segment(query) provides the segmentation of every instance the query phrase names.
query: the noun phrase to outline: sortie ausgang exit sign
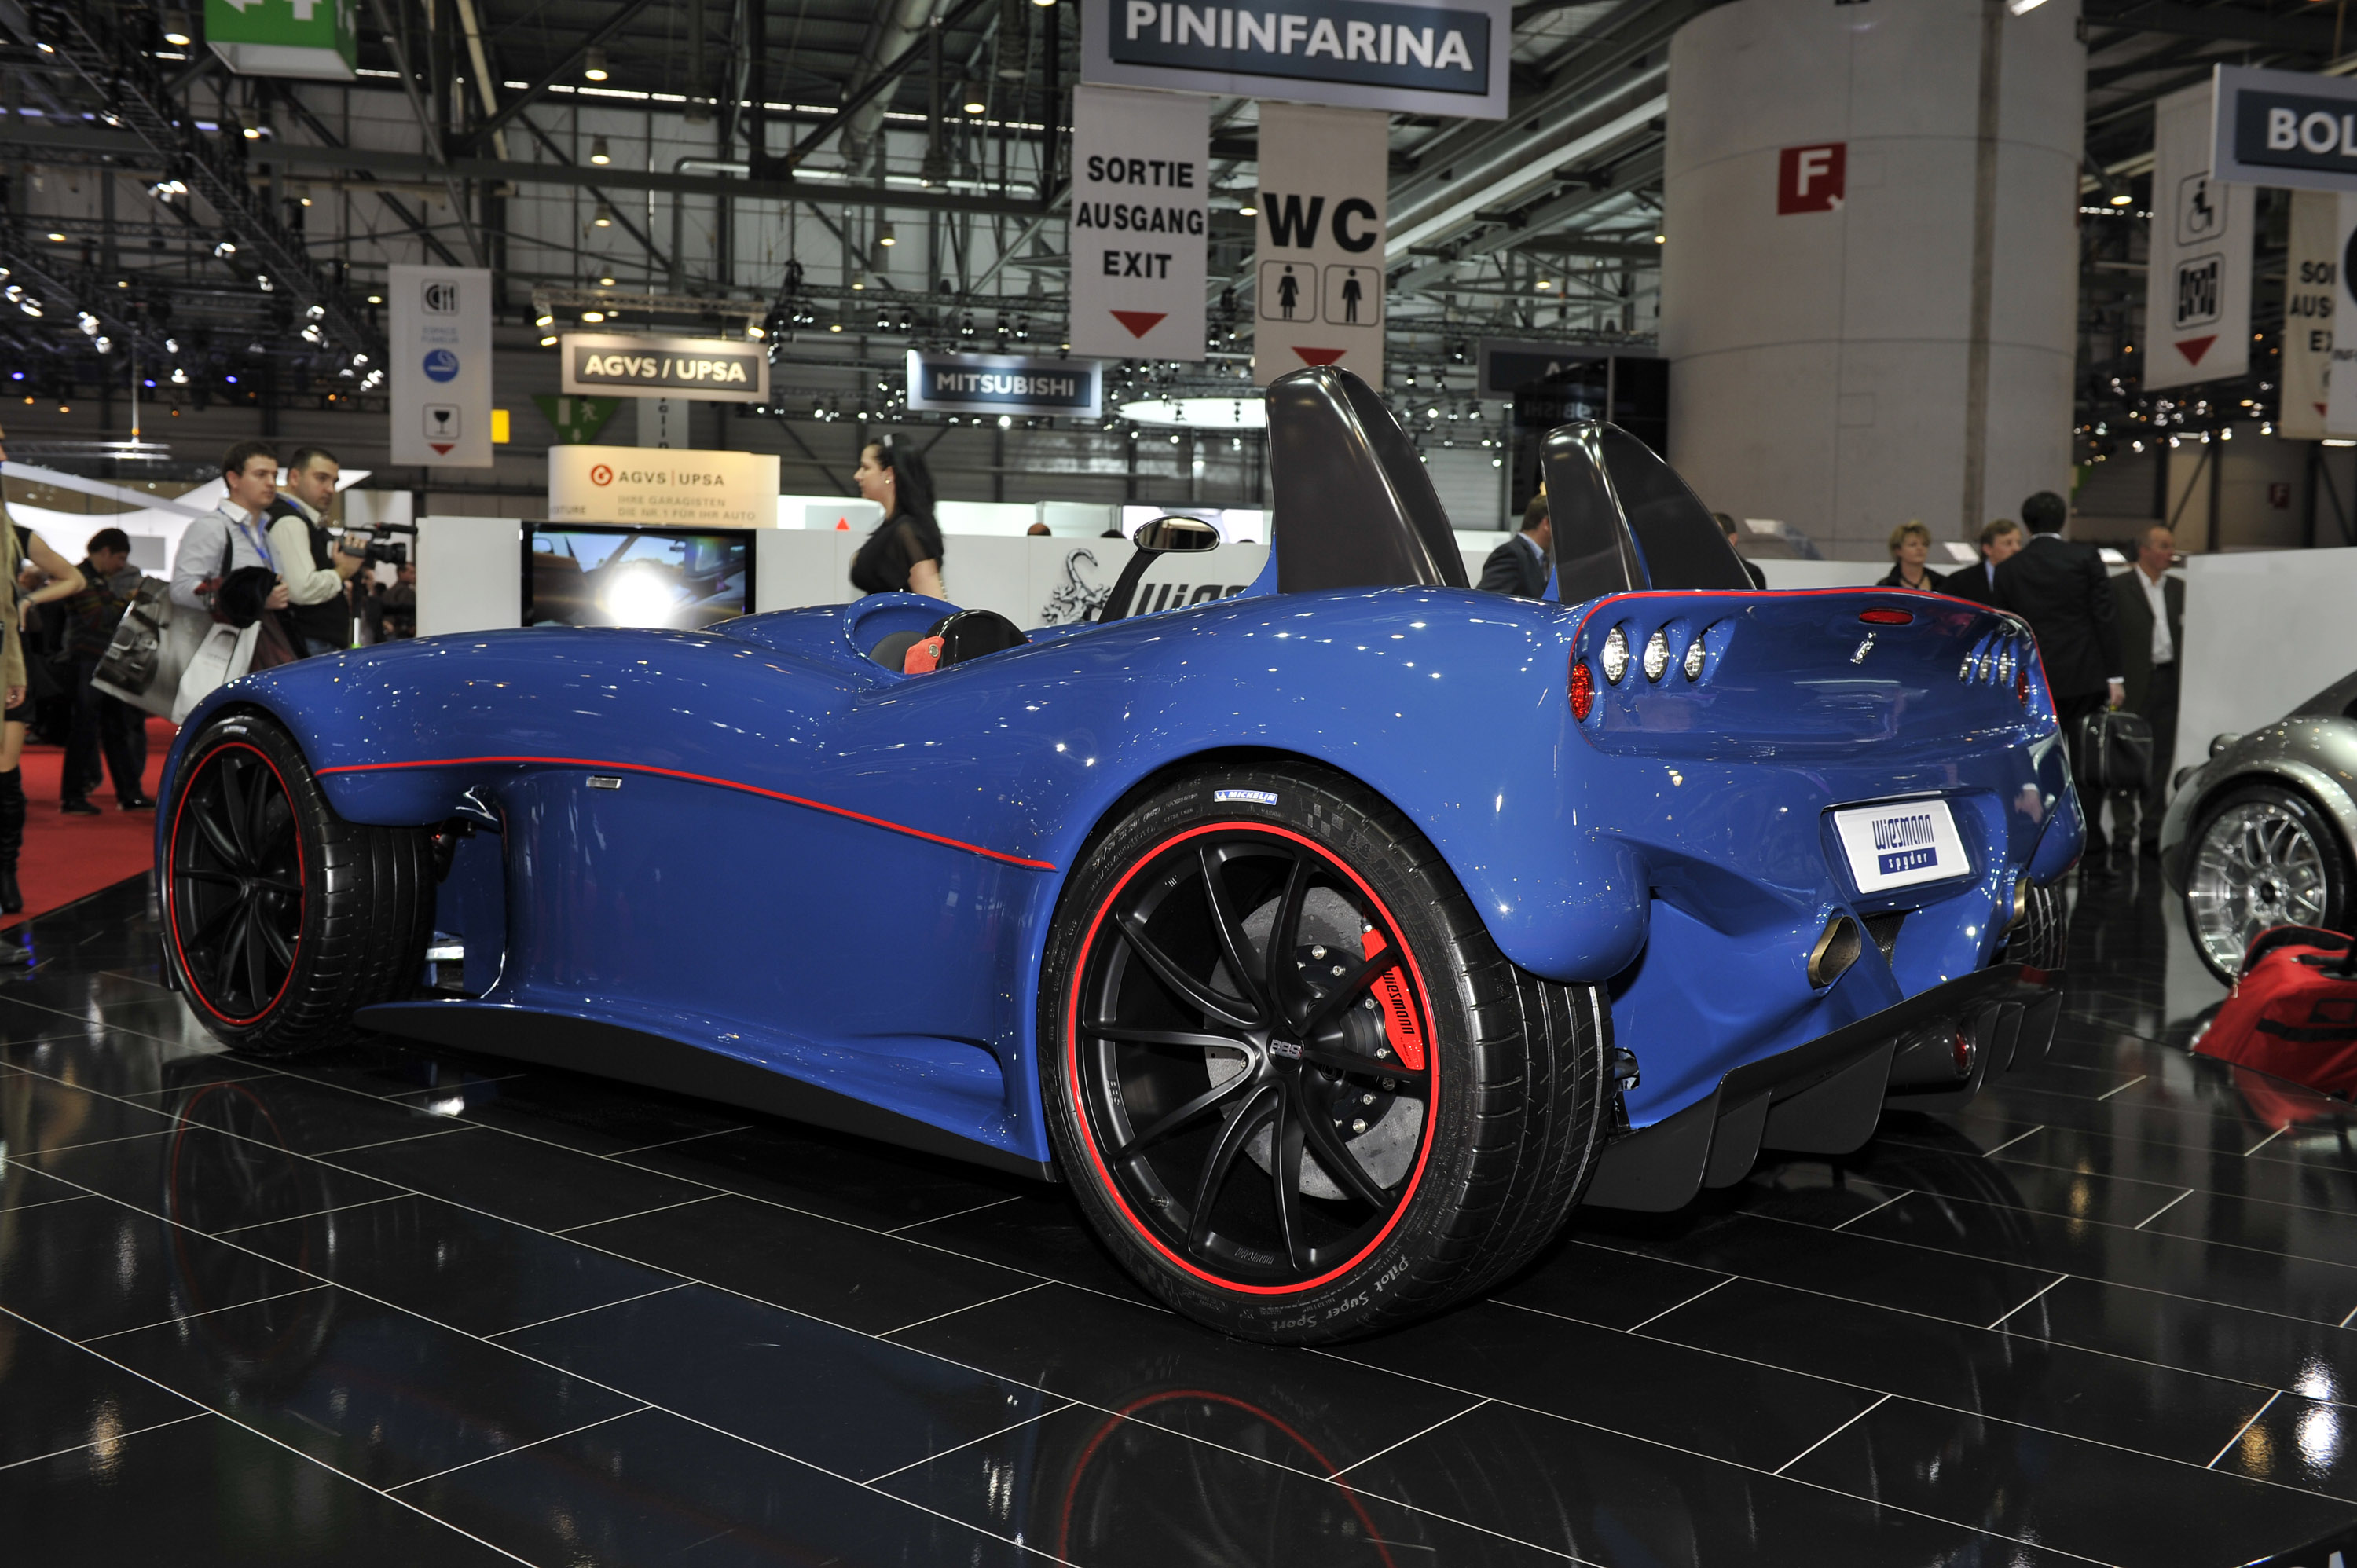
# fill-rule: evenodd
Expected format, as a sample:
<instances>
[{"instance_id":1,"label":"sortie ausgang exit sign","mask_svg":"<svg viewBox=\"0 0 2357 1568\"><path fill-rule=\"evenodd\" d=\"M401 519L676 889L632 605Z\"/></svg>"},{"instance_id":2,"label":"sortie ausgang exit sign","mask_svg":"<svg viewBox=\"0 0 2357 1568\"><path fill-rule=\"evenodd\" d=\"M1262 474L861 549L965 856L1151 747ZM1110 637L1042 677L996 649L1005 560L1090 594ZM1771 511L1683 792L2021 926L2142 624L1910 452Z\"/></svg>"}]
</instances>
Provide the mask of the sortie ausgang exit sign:
<instances>
[{"instance_id":1,"label":"sortie ausgang exit sign","mask_svg":"<svg viewBox=\"0 0 2357 1568\"><path fill-rule=\"evenodd\" d=\"M206 0L204 11L205 43L233 73L349 81L355 79L356 46L353 8L358 0Z\"/></svg>"}]
</instances>

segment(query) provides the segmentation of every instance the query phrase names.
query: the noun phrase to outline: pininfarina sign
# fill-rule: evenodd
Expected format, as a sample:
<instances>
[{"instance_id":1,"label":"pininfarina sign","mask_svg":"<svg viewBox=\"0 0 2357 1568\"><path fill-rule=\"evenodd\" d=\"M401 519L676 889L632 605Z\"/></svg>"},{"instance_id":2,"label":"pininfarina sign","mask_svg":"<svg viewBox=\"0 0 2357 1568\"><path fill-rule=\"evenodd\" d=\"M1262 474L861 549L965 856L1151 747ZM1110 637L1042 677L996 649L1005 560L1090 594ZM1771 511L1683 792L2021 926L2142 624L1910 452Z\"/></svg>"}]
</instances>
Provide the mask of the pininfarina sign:
<instances>
[{"instance_id":1,"label":"pininfarina sign","mask_svg":"<svg viewBox=\"0 0 2357 1568\"><path fill-rule=\"evenodd\" d=\"M1507 113L1507 55L1512 35L1511 0L1285 0L1277 6L1186 4L1181 0L1082 0L1082 76L1086 82L1480 118L1503 118Z\"/></svg>"},{"instance_id":2,"label":"pininfarina sign","mask_svg":"<svg viewBox=\"0 0 2357 1568\"><path fill-rule=\"evenodd\" d=\"M1022 414L1097 418L1102 405L1102 376L1097 362L1016 356L933 353L912 349L908 352L908 407L920 412Z\"/></svg>"},{"instance_id":3,"label":"pininfarina sign","mask_svg":"<svg viewBox=\"0 0 2357 1568\"><path fill-rule=\"evenodd\" d=\"M639 394L710 401L764 402L768 397L768 360L762 345L734 340L602 334L565 334L561 337L562 393L568 395Z\"/></svg>"}]
</instances>

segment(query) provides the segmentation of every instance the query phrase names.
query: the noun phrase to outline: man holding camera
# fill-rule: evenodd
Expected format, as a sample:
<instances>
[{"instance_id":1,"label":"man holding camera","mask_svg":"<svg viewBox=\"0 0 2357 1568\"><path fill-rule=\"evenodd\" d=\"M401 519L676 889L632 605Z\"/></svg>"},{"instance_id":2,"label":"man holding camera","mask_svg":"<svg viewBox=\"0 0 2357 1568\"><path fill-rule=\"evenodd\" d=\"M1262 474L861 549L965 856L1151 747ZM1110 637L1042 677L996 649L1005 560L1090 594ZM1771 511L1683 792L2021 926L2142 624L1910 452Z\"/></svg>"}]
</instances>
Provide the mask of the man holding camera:
<instances>
[{"instance_id":1,"label":"man holding camera","mask_svg":"<svg viewBox=\"0 0 2357 1568\"><path fill-rule=\"evenodd\" d=\"M339 459L322 448L306 446L296 449L288 460L285 486L270 509L269 544L290 606L283 618L298 642L297 652L306 656L343 651L350 646L350 607L344 586L365 559L348 539L339 544L324 516L335 500L339 475Z\"/></svg>"}]
</instances>

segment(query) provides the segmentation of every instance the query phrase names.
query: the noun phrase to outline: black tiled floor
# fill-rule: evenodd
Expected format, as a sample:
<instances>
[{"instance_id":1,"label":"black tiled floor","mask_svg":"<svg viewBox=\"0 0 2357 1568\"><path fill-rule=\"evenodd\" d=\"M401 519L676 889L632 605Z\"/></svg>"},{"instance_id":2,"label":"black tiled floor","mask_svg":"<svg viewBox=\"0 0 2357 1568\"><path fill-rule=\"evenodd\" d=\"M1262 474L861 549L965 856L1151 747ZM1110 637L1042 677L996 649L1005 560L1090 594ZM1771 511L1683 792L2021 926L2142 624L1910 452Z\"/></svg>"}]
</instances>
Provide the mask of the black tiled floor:
<instances>
[{"instance_id":1,"label":"black tiled floor","mask_svg":"<svg viewBox=\"0 0 2357 1568\"><path fill-rule=\"evenodd\" d=\"M2220 989L2199 971L2146 866L2081 892L2070 1013L2053 1053L1954 1116L1897 1115L1855 1156L1775 1160L1673 1216L1577 1214L1566 1237L1490 1297L1389 1337L1311 1353L1228 1342L1161 1310L1117 1269L1061 1190L732 1110L537 1068L381 1043L284 1062L225 1055L152 975L152 914L135 884L33 923L43 966L0 987L0 1509L10 1561L242 1561L623 1563L1265 1563L1899 1564L2230 1564L2357 1528L2357 1130L2350 1107L2233 1074L2184 1048Z\"/></svg>"}]
</instances>

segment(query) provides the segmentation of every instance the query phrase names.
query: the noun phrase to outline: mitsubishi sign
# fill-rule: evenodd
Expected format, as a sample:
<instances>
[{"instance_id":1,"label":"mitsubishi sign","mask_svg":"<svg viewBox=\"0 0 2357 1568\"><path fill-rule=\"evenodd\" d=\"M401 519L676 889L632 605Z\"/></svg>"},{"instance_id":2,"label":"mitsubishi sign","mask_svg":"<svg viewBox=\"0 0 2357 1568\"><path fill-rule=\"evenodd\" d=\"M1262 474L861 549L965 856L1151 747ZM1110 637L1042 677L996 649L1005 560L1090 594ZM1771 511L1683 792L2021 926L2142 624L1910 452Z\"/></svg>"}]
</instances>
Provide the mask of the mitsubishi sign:
<instances>
[{"instance_id":1,"label":"mitsubishi sign","mask_svg":"<svg viewBox=\"0 0 2357 1568\"><path fill-rule=\"evenodd\" d=\"M2215 108L2212 128L2213 177L2222 183L2357 192L2357 80L2299 72L2223 66L2215 72Z\"/></svg>"},{"instance_id":2,"label":"mitsubishi sign","mask_svg":"<svg viewBox=\"0 0 2357 1568\"><path fill-rule=\"evenodd\" d=\"M907 354L908 407L913 411L981 414L995 413L1098 418L1102 404L1102 371L1097 362L1017 356L928 352L911 349Z\"/></svg>"}]
</instances>

